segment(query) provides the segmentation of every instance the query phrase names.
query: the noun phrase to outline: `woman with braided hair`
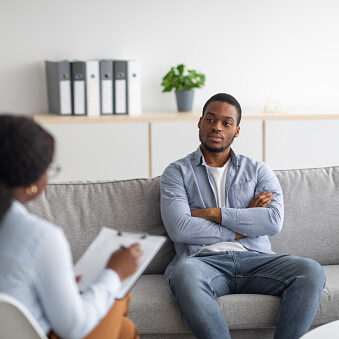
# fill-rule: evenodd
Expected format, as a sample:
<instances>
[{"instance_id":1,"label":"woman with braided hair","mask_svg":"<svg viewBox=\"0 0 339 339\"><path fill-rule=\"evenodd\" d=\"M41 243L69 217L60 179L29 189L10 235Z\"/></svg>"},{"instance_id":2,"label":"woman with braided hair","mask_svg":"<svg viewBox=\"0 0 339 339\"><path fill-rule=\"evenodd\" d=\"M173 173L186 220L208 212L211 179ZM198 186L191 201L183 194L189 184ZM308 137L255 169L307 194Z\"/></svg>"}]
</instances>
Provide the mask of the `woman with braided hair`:
<instances>
[{"instance_id":1,"label":"woman with braided hair","mask_svg":"<svg viewBox=\"0 0 339 339\"><path fill-rule=\"evenodd\" d=\"M12 115L0 115L0 292L10 295L26 306L45 332L52 337L98 339L137 338L135 326L126 316L128 307L128 297L120 301L114 300L122 281L136 270L141 252L139 246L135 244L126 249L120 249L112 254L105 269L93 284L80 294L75 281L70 248L62 230L55 225L28 212L24 206L25 203L38 197L45 189L48 179L48 169L52 162L54 151L54 138L31 119Z\"/></svg>"}]
</instances>

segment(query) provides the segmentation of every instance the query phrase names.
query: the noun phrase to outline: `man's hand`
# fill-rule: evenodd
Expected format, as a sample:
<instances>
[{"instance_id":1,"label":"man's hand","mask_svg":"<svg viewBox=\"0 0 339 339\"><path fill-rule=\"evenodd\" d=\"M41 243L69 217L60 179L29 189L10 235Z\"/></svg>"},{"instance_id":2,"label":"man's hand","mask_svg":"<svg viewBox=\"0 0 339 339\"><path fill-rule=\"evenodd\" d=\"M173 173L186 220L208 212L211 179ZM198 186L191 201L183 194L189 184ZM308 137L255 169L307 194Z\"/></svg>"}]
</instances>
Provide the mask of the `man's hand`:
<instances>
[{"instance_id":1,"label":"man's hand","mask_svg":"<svg viewBox=\"0 0 339 339\"><path fill-rule=\"evenodd\" d=\"M235 240L236 240L246 237L245 235L237 233L235 233Z\"/></svg>"},{"instance_id":2,"label":"man's hand","mask_svg":"<svg viewBox=\"0 0 339 339\"><path fill-rule=\"evenodd\" d=\"M221 214L221 210L220 208L216 208L213 207L209 208L195 209L191 210L191 216L193 217L197 217L205 219L216 223L221 224L222 219Z\"/></svg>"},{"instance_id":3,"label":"man's hand","mask_svg":"<svg viewBox=\"0 0 339 339\"><path fill-rule=\"evenodd\" d=\"M273 193L269 192L263 192L258 195L254 196L249 205L248 204L248 208L261 207L266 207L271 203L271 199L275 198L274 197Z\"/></svg>"}]
</instances>

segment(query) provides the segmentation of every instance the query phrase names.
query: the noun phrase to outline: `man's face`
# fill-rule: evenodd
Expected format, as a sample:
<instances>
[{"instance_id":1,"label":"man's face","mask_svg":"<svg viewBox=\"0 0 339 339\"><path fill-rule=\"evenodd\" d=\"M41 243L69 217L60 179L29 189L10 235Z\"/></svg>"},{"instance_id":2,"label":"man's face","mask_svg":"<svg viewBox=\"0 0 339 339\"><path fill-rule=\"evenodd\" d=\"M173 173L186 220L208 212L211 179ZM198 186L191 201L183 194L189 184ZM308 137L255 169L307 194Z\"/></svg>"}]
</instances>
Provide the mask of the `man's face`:
<instances>
[{"instance_id":1,"label":"man's face","mask_svg":"<svg viewBox=\"0 0 339 339\"><path fill-rule=\"evenodd\" d=\"M212 101L207 105L204 116L200 118L198 125L199 129L199 137L201 143L205 149L211 152L219 153L228 149L231 145L235 137L238 137L241 128L237 125L238 114L236 109L234 106L224 102Z\"/></svg>"}]
</instances>

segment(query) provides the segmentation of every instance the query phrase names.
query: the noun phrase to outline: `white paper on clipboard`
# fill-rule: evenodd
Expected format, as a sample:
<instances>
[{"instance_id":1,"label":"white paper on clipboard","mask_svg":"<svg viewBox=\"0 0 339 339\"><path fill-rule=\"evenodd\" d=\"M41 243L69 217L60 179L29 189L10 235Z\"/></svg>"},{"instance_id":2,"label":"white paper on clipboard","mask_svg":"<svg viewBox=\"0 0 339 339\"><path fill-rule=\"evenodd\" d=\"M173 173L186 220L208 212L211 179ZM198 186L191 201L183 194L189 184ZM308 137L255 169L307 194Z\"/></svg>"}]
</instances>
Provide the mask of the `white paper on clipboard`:
<instances>
[{"instance_id":1,"label":"white paper on clipboard","mask_svg":"<svg viewBox=\"0 0 339 339\"><path fill-rule=\"evenodd\" d=\"M138 268L135 273L124 280L122 282L121 288L116 298L117 299L122 299L133 286L160 249L166 240L165 236L144 235L139 233L121 232L109 228L103 227L97 236L76 264L74 268L76 276L81 276L81 280L78 284L80 291L84 291L87 287L93 283L102 270L104 270L111 254L122 246L126 246L127 247L134 243L139 243L143 253L139 261Z\"/></svg>"}]
</instances>

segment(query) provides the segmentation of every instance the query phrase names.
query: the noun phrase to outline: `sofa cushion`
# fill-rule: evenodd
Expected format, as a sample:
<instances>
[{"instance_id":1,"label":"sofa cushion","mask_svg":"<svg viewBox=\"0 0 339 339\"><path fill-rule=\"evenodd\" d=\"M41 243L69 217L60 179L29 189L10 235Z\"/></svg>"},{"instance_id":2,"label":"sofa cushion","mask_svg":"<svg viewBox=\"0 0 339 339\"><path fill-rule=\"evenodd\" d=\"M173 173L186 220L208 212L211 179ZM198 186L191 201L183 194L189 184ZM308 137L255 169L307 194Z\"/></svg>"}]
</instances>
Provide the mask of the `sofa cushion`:
<instances>
[{"instance_id":1,"label":"sofa cushion","mask_svg":"<svg viewBox=\"0 0 339 339\"><path fill-rule=\"evenodd\" d=\"M40 198L30 202L27 206L30 211L62 227L71 245L74 263L77 261L93 240L103 226L125 231L147 233L157 235L165 235L166 231L162 222L159 205L160 195L160 177L152 179L139 179L109 182L81 183L49 184ZM167 241L151 264L147 268L146 273L163 273L168 263L174 255L174 248L172 242Z\"/></svg>"},{"instance_id":2,"label":"sofa cushion","mask_svg":"<svg viewBox=\"0 0 339 339\"><path fill-rule=\"evenodd\" d=\"M313 325L317 326L324 323L321 318L334 317L333 320L339 320L339 283L338 285L339 277L339 265L328 265L323 267L325 272L326 278L326 283L323 295L322 296L321 301L317 315L316 319ZM330 320L326 321L329 322Z\"/></svg>"},{"instance_id":3,"label":"sofa cushion","mask_svg":"<svg viewBox=\"0 0 339 339\"><path fill-rule=\"evenodd\" d=\"M283 190L285 215L283 226L281 233L270 238L273 251L281 254L286 253L311 258L324 265L339 264L339 258L339 167L275 171Z\"/></svg>"},{"instance_id":4,"label":"sofa cushion","mask_svg":"<svg viewBox=\"0 0 339 339\"><path fill-rule=\"evenodd\" d=\"M152 334L161 333L165 334L178 333L190 333L190 330L183 317L178 307L167 282L162 275L143 275L132 290L132 295L129 316L137 326L139 334ZM280 301L279 297L274 296L251 294L234 294L218 298L217 301L227 321L230 330L245 329L253 329L274 328L279 309ZM333 265L324 267L327 278L327 282L321 299L321 303L314 321L312 325L316 326L339 319L339 265Z\"/></svg>"}]
</instances>

